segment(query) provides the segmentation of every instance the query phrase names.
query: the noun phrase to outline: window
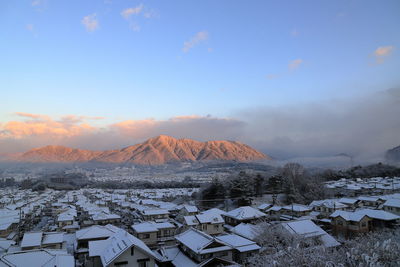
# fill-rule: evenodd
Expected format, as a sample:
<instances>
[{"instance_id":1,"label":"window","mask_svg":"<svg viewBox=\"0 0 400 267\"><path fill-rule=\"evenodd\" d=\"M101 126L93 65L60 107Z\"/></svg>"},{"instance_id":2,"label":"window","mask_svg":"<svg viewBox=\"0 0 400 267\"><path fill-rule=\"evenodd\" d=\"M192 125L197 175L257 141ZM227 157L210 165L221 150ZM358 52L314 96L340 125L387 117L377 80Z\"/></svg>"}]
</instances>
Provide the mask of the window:
<instances>
[{"instance_id":1,"label":"window","mask_svg":"<svg viewBox=\"0 0 400 267\"><path fill-rule=\"evenodd\" d=\"M131 254L133 257L134 253L134 246L132 246L131 249Z\"/></svg>"},{"instance_id":2,"label":"window","mask_svg":"<svg viewBox=\"0 0 400 267\"><path fill-rule=\"evenodd\" d=\"M364 221L361 225L362 227L366 227L366 223Z\"/></svg>"},{"instance_id":3,"label":"window","mask_svg":"<svg viewBox=\"0 0 400 267\"><path fill-rule=\"evenodd\" d=\"M150 259L148 258L144 259L139 259L137 260L138 264L139 267L146 267L148 266L147 263Z\"/></svg>"},{"instance_id":4,"label":"window","mask_svg":"<svg viewBox=\"0 0 400 267\"><path fill-rule=\"evenodd\" d=\"M141 238L146 239L150 238L150 234L146 234L148 233L144 234L141 234Z\"/></svg>"},{"instance_id":5,"label":"window","mask_svg":"<svg viewBox=\"0 0 400 267\"><path fill-rule=\"evenodd\" d=\"M120 267L124 266L128 266L128 261L124 261L122 262L117 262L113 264L116 266L122 266Z\"/></svg>"}]
</instances>

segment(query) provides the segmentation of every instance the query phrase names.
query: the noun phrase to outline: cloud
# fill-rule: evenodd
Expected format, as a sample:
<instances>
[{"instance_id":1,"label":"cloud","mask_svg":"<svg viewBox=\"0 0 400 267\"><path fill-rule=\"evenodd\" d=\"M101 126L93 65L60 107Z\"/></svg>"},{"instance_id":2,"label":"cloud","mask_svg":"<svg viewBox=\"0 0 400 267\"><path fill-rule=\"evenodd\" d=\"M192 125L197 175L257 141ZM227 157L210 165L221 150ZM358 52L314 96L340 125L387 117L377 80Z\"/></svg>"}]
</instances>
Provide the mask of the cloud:
<instances>
[{"instance_id":1,"label":"cloud","mask_svg":"<svg viewBox=\"0 0 400 267\"><path fill-rule=\"evenodd\" d=\"M96 13L93 14L89 15L88 15L83 18L81 22L85 27L87 31L92 32L98 29L99 28L99 24Z\"/></svg>"},{"instance_id":2,"label":"cloud","mask_svg":"<svg viewBox=\"0 0 400 267\"><path fill-rule=\"evenodd\" d=\"M294 70L298 69L303 62L303 60L301 59L296 59L291 61L290 61L288 65L289 70Z\"/></svg>"},{"instance_id":3,"label":"cloud","mask_svg":"<svg viewBox=\"0 0 400 267\"><path fill-rule=\"evenodd\" d=\"M17 114L23 121L17 120L7 122L0 124L0 144L7 144L8 150L1 153L20 152L30 148L52 144L56 144L95 150L112 149L123 147L141 142L148 138L163 134L170 135L179 138L192 138L204 141L218 139L224 139L229 136L232 139L238 139L245 123L234 119L192 115L184 116L178 116L165 120L148 119L140 120L129 120L118 122L110 125L96 126L86 122L91 119L97 119L96 117L92 117L72 115L66 115L56 119L43 115L17 112Z\"/></svg>"},{"instance_id":4,"label":"cloud","mask_svg":"<svg viewBox=\"0 0 400 267\"><path fill-rule=\"evenodd\" d=\"M296 37L299 36L300 33L299 32L297 29L293 29L290 34L291 34L292 37Z\"/></svg>"},{"instance_id":5,"label":"cloud","mask_svg":"<svg viewBox=\"0 0 400 267\"><path fill-rule=\"evenodd\" d=\"M44 3L43 2L42 0L41 0L35 0L31 2L31 5L34 6L39 6Z\"/></svg>"},{"instance_id":6,"label":"cloud","mask_svg":"<svg viewBox=\"0 0 400 267\"><path fill-rule=\"evenodd\" d=\"M98 150L119 148L138 143L155 136L162 134L173 136L177 138L191 138L202 141L211 140L236 140L247 144L265 153L278 158L334 156L340 153L345 153L357 157L381 157L387 149L400 145L399 133L400 127L398 116L400 112L400 88L397 88L355 98L340 100L328 100L315 103L309 103L276 107L261 106L236 111L228 118L209 116L190 115L178 116L162 120L152 118L139 120L128 120L107 124L101 121L90 121L97 118L79 115L67 115L56 118L44 115L18 112L15 120L0 123L0 145L2 153L23 151L30 148L52 144L57 144L86 149L93 149Z\"/></svg>"},{"instance_id":7,"label":"cloud","mask_svg":"<svg viewBox=\"0 0 400 267\"><path fill-rule=\"evenodd\" d=\"M138 5L138 6L125 9L121 12L121 17L122 15L125 19L129 19L132 15L136 15L140 14L143 10L144 6L143 4Z\"/></svg>"},{"instance_id":8,"label":"cloud","mask_svg":"<svg viewBox=\"0 0 400 267\"><path fill-rule=\"evenodd\" d=\"M271 155L282 158L308 156L332 156L341 153L347 153L351 155L362 157L382 156L384 151L400 144L400 140L398 136L400 129L398 114L400 114L400 89L392 89L357 98L342 100L330 100L293 106L269 107L262 107L244 110L234 116L239 120L247 121L246 131L241 139Z\"/></svg>"},{"instance_id":9,"label":"cloud","mask_svg":"<svg viewBox=\"0 0 400 267\"><path fill-rule=\"evenodd\" d=\"M22 117L24 117L34 119L49 119L51 118L45 115L37 114L36 114L21 112L15 112L15 115Z\"/></svg>"},{"instance_id":10,"label":"cloud","mask_svg":"<svg viewBox=\"0 0 400 267\"><path fill-rule=\"evenodd\" d=\"M32 24L28 24L27 23L26 28L28 31L33 32L34 30L34 25Z\"/></svg>"},{"instance_id":11,"label":"cloud","mask_svg":"<svg viewBox=\"0 0 400 267\"><path fill-rule=\"evenodd\" d=\"M394 46L381 46L376 49L373 54L374 54L376 61L379 64L383 63L385 59L389 56L390 56L394 49Z\"/></svg>"},{"instance_id":12,"label":"cloud","mask_svg":"<svg viewBox=\"0 0 400 267\"><path fill-rule=\"evenodd\" d=\"M208 40L209 35L207 31L201 31L197 33L188 41L185 41L184 43L183 52L187 53L190 50L195 46L200 43L204 41Z\"/></svg>"},{"instance_id":13,"label":"cloud","mask_svg":"<svg viewBox=\"0 0 400 267\"><path fill-rule=\"evenodd\" d=\"M276 79L280 76L277 74L267 74L266 77L269 81L270 80Z\"/></svg>"}]
</instances>

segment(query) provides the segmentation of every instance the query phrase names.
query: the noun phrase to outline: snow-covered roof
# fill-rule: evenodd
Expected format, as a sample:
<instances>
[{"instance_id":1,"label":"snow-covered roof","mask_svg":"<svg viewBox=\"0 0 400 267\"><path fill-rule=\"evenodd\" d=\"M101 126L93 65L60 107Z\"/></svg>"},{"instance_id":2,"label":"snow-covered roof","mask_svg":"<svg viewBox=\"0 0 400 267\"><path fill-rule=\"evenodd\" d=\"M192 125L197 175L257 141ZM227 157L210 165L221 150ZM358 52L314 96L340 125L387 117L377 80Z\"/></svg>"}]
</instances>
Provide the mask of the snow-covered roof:
<instances>
[{"instance_id":1,"label":"snow-covered roof","mask_svg":"<svg viewBox=\"0 0 400 267\"><path fill-rule=\"evenodd\" d=\"M21 267L29 266L36 267L55 267L53 266L62 267L75 267L75 262L74 257L63 250L54 250L41 249L37 250L23 251L18 252L10 253L5 254L0 257L0 266Z\"/></svg>"},{"instance_id":2,"label":"snow-covered roof","mask_svg":"<svg viewBox=\"0 0 400 267\"><path fill-rule=\"evenodd\" d=\"M360 196L359 198L358 196L358 200L371 202L375 202L379 200L379 197L365 196Z\"/></svg>"},{"instance_id":3,"label":"snow-covered roof","mask_svg":"<svg viewBox=\"0 0 400 267\"><path fill-rule=\"evenodd\" d=\"M196 217L197 216L191 215L187 216L184 216L183 218L186 225L190 226L194 226L199 224L199 222Z\"/></svg>"},{"instance_id":4,"label":"snow-covered roof","mask_svg":"<svg viewBox=\"0 0 400 267\"><path fill-rule=\"evenodd\" d=\"M233 218L239 220L243 220L260 218L265 216L267 215L257 209L254 208L249 206L244 206L230 211L225 214L225 216Z\"/></svg>"},{"instance_id":5,"label":"snow-covered roof","mask_svg":"<svg viewBox=\"0 0 400 267\"><path fill-rule=\"evenodd\" d=\"M167 222L154 222L154 226L155 225L157 229L164 229L171 228L175 228L175 225L171 224L173 223Z\"/></svg>"},{"instance_id":6,"label":"snow-covered roof","mask_svg":"<svg viewBox=\"0 0 400 267\"><path fill-rule=\"evenodd\" d=\"M257 207L259 210L264 210L269 208L273 205L268 203L264 203L260 205Z\"/></svg>"},{"instance_id":7,"label":"snow-covered roof","mask_svg":"<svg viewBox=\"0 0 400 267\"><path fill-rule=\"evenodd\" d=\"M283 209L283 207L281 206L274 206L270 207L270 208L266 210L266 212L273 211L279 211Z\"/></svg>"},{"instance_id":8,"label":"snow-covered roof","mask_svg":"<svg viewBox=\"0 0 400 267\"><path fill-rule=\"evenodd\" d=\"M137 233L141 233L156 232L159 230L157 228L153 223L149 222L142 222L144 223L136 224L131 226L133 230Z\"/></svg>"},{"instance_id":9,"label":"snow-covered roof","mask_svg":"<svg viewBox=\"0 0 400 267\"><path fill-rule=\"evenodd\" d=\"M207 212L209 213L205 213L196 215L197 220L202 224L207 223L215 224L224 223L224 220L220 214L214 214L211 212Z\"/></svg>"},{"instance_id":10,"label":"snow-covered roof","mask_svg":"<svg viewBox=\"0 0 400 267\"><path fill-rule=\"evenodd\" d=\"M22 248L28 247L32 247L41 246L42 239L43 233L41 232L32 232L30 233L25 233L22 240L21 245Z\"/></svg>"},{"instance_id":11,"label":"snow-covered roof","mask_svg":"<svg viewBox=\"0 0 400 267\"><path fill-rule=\"evenodd\" d=\"M164 215L169 214L169 211L164 209L146 209L142 211L142 214L145 215Z\"/></svg>"},{"instance_id":12,"label":"snow-covered roof","mask_svg":"<svg viewBox=\"0 0 400 267\"><path fill-rule=\"evenodd\" d=\"M287 205L283 207L283 209L292 211L297 212L311 211L311 208L307 206L299 204L290 204L292 205Z\"/></svg>"},{"instance_id":13,"label":"snow-covered roof","mask_svg":"<svg viewBox=\"0 0 400 267\"><path fill-rule=\"evenodd\" d=\"M172 223L168 222L145 222L137 224L131 226L133 230L137 233L141 233L156 232L161 229L175 228L175 227Z\"/></svg>"},{"instance_id":14,"label":"snow-covered roof","mask_svg":"<svg viewBox=\"0 0 400 267\"><path fill-rule=\"evenodd\" d=\"M93 215L92 218L94 221L98 221L109 220L121 219L121 217L119 215L111 213L104 212L100 212Z\"/></svg>"},{"instance_id":15,"label":"snow-covered roof","mask_svg":"<svg viewBox=\"0 0 400 267\"><path fill-rule=\"evenodd\" d=\"M115 260L120 255L129 248L133 246L139 249L144 253L153 258L157 257L154 254L143 241L133 236L124 230L120 229L118 232L111 236L101 244L96 247L97 251L100 251L100 246L103 245L103 249L101 250L100 255L103 266L107 266Z\"/></svg>"},{"instance_id":16,"label":"snow-covered roof","mask_svg":"<svg viewBox=\"0 0 400 267\"><path fill-rule=\"evenodd\" d=\"M361 209L362 210L357 210L353 212L347 211L336 211L329 216L332 217L336 217L340 216L341 217L347 221L360 221L363 217L367 216L373 219L388 221L396 220L400 219L400 216L398 216L389 212L387 212L383 210Z\"/></svg>"},{"instance_id":17,"label":"snow-covered roof","mask_svg":"<svg viewBox=\"0 0 400 267\"><path fill-rule=\"evenodd\" d=\"M98 225L94 225L77 231L76 233L76 237L78 240L91 239L102 238L106 238L117 232L120 228L114 226L110 224L109 224L105 226Z\"/></svg>"},{"instance_id":18,"label":"snow-covered roof","mask_svg":"<svg viewBox=\"0 0 400 267\"><path fill-rule=\"evenodd\" d=\"M338 201L341 203L347 204L351 204L351 205L356 203L356 202L360 200L353 198L340 198Z\"/></svg>"},{"instance_id":19,"label":"snow-covered roof","mask_svg":"<svg viewBox=\"0 0 400 267\"><path fill-rule=\"evenodd\" d=\"M242 223L234 227L230 230L231 232L244 237L248 239L253 240L257 237L257 226L251 224Z\"/></svg>"},{"instance_id":20,"label":"snow-covered roof","mask_svg":"<svg viewBox=\"0 0 400 267\"><path fill-rule=\"evenodd\" d=\"M156 253L159 253L162 260L163 261L169 261L175 266L196 267L199 265L193 261L187 256L176 246L171 246L169 247L163 247Z\"/></svg>"},{"instance_id":21,"label":"snow-covered roof","mask_svg":"<svg viewBox=\"0 0 400 267\"><path fill-rule=\"evenodd\" d=\"M6 251L11 247L9 246L15 245L16 242L12 240L8 240L6 239L0 238L0 253L2 253Z\"/></svg>"},{"instance_id":22,"label":"snow-covered roof","mask_svg":"<svg viewBox=\"0 0 400 267\"><path fill-rule=\"evenodd\" d=\"M383 205L383 206L392 207L400 208L400 199L392 198L393 199L388 199Z\"/></svg>"},{"instance_id":23,"label":"snow-covered roof","mask_svg":"<svg viewBox=\"0 0 400 267\"><path fill-rule=\"evenodd\" d=\"M335 239L314 223L310 220L301 220L297 221L285 222L281 224L287 231L293 234L296 234L306 238L313 237L319 237L320 239L326 247L332 247L340 245Z\"/></svg>"},{"instance_id":24,"label":"snow-covered roof","mask_svg":"<svg viewBox=\"0 0 400 267\"><path fill-rule=\"evenodd\" d=\"M182 209L187 209L185 210L191 213L194 212L198 212L198 208L196 206L190 205L183 205Z\"/></svg>"},{"instance_id":25,"label":"snow-covered roof","mask_svg":"<svg viewBox=\"0 0 400 267\"><path fill-rule=\"evenodd\" d=\"M345 208L348 206L342 202L339 201L334 199L327 199L325 200L320 200L312 201L309 206L314 207L322 207L338 209L341 208Z\"/></svg>"},{"instance_id":26,"label":"snow-covered roof","mask_svg":"<svg viewBox=\"0 0 400 267\"><path fill-rule=\"evenodd\" d=\"M176 240L182 244L190 249L197 254L215 253L215 252L228 250L232 249L229 246L221 241L217 240L211 236L194 228L191 228L186 231L176 236L175 235ZM219 245L208 248L209 245L215 243Z\"/></svg>"},{"instance_id":27,"label":"snow-covered roof","mask_svg":"<svg viewBox=\"0 0 400 267\"><path fill-rule=\"evenodd\" d=\"M241 252L245 252L259 250L261 247L256 244L256 242L250 240L235 234L225 234L227 235L223 235L216 237L216 239L221 241L238 250Z\"/></svg>"},{"instance_id":28,"label":"snow-covered roof","mask_svg":"<svg viewBox=\"0 0 400 267\"><path fill-rule=\"evenodd\" d=\"M44 238L43 236L42 244L54 244L63 243L64 241L64 234L66 233L53 232L55 233L47 232L49 233L44 233Z\"/></svg>"}]
</instances>

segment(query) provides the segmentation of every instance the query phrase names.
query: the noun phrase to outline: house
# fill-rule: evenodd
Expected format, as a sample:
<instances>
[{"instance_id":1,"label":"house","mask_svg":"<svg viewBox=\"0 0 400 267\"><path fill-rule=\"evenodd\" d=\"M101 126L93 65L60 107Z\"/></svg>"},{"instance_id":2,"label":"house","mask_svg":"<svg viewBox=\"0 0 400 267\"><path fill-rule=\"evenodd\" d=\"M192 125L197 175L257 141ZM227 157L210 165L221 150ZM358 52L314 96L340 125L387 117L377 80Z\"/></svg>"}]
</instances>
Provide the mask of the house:
<instances>
[{"instance_id":1,"label":"house","mask_svg":"<svg viewBox=\"0 0 400 267\"><path fill-rule=\"evenodd\" d=\"M104 240L108 238L119 230L120 228L114 226L109 224L110 225L103 226L99 225L95 225L79 230L75 233L76 237L76 241L74 245L75 249L75 252L79 254L84 254L88 252L88 245L90 241L100 240Z\"/></svg>"},{"instance_id":2,"label":"house","mask_svg":"<svg viewBox=\"0 0 400 267\"><path fill-rule=\"evenodd\" d=\"M260 211L259 210L249 206L244 206L230 211L222 215L225 220L226 223L230 225L235 226L241 223L254 223L266 217L266 214Z\"/></svg>"},{"instance_id":3,"label":"house","mask_svg":"<svg viewBox=\"0 0 400 267\"><path fill-rule=\"evenodd\" d=\"M302 239L309 244L315 241L315 244L321 244L326 247L329 248L337 246L341 244L334 238L310 220L298 220L294 221L286 222L281 223L281 227L287 232L292 235L296 236Z\"/></svg>"},{"instance_id":4,"label":"house","mask_svg":"<svg viewBox=\"0 0 400 267\"><path fill-rule=\"evenodd\" d=\"M283 207L281 206L276 205L274 206L273 206L265 210L265 213L271 217L271 216L275 217L279 217L282 213L283 211Z\"/></svg>"},{"instance_id":5,"label":"house","mask_svg":"<svg viewBox=\"0 0 400 267\"><path fill-rule=\"evenodd\" d=\"M136 224L131 226L134 232L134 236L138 238L144 242L148 246L152 247L156 246L160 244L174 243L174 235L176 227L172 223L168 222L142 222L144 223Z\"/></svg>"},{"instance_id":6,"label":"house","mask_svg":"<svg viewBox=\"0 0 400 267\"><path fill-rule=\"evenodd\" d=\"M14 245L16 244L16 242L12 240L8 240L3 238L0 238L0 255L7 253L9 248Z\"/></svg>"},{"instance_id":7,"label":"house","mask_svg":"<svg viewBox=\"0 0 400 267\"><path fill-rule=\"evenodd\" d=\"M22 250L26 250L39 249L41 246L43 234L42 232L32 232L28 233L25 233L22 240L20 245Z\"/></svg>"},{"instance_id":8,"label":"house","mask_svg":"<svg viewBox=\"0 0 400 267\"><path fill-rule=\"evenodd\" d=\"M172 246L165 246L158 249L155 253L156 254L158 259L157 261L157 265L162 267L165 266L170 266L179 267L183 266L188 267L198 267L198 263L194 261L190 258L181 250L180 251L179 247L176 245Z\"/></svg>"},{"instance_id":9,"label":"house","mask_svg":"<svg viewBox=\"0 0 400 267\"><path fill-rule=\"evenodd\" d=\"M328 199L324 200L320 200L312 201L309 205L313 210L320 213L323 217L327 217L335 211L338 210L345 210L349 207L347 205L343 203L336 200Z\"/></svg>"},{"instance_id":10,"label":"house","mask_svg":"<svg viewBox=\"0 0 400 267\"><path fill-rule=\"evenodd\" d=\"M347 210L353 210L359 207L360 200L359 200L355 198L341 198L338 200L341 204L342 203L348 206Z\"/></svg>"},{"instance_id":11,"label":"house","mask_svg":"<svg viewBox=\"0 0 400 267\"><path fill-rule=\"evenodd\" d=\"M230 232L241 236L247 239L254 241L257 237L259 233L259 229L258 226L251 224L242 223L230 229Z\"/></svg>"},{"instance_id":12,"label":"house","mask_svg":"<svg viewBox=\"0 0 400 267\"><path fill-rule=\"evenodd\" d=\"M75 218L77 215L77 214L76 210L69 210L59 214L57 217L57 221L59 229L61 229L66 226L75 224L74 223Z\"/></svg>"},{"instance_id":13,"label":"house","mask_svg":"<svg viewBox=\"0 0 400 267\"><path fill-rule=\"evenodd\" d=\"M225 222L221 215L226 213L225 212L216 208L214 208L193 216L184 216L184 224L187 228L192 227L196 228L202 231L212 235L217 234L221 234L224 230L223 226Z\"/></svg>"},{"instance_id":14,"label":"house","mask_svg":"<svg viewBox=\"0 0 400 267\"><path fill-rule=\"evenodd\" d=\"M75 262L74 257L63 250L57 250L39 249L37 250L32 250L24 251L9 253L4 254L0 256L0 267L25 267L27 266L32 267L48 267L52 266L63 267L75 267Z\"/></svg>"},{"instance_id":15,"label":"house","mask_svg":"<svg viewBox=\"0 0 400 267\"><path fill-rule=\"evenodd\" d=\"M42 248L51 249L64 249L66 248L66 244L64 238L64 234L66 233L60 232L28 232L26 233L25 233L21 242L20 246L22 250L29 250Z\"/></svg>"},{"instance_id":16,"label":"house","mask_svg":"<svg viewBox=\"0 0 400 267\"><path fill-rule=\"evenodd\" d=\"M382 206L383 210L393 213L397 215L400 215L400 199L396 198L392 198L385 201L385 202Z\"/></svg>"},{"instance_id":17,"label":"house","mask_svg":"<svg viewBox=\"0 0 400 267\"><path fill-rule=\"evenodd\" d=\"M119 215L106 212L103 211L92 215L92 220L93 220L95 224L102 225L113 224L117 224L121 221L121 217Z\"/></svg>"},{"instance_id":18,"label":"house","mask_svg":"<svg viewBox=\"0 0 400 267\"><path fill-rule=\"evenodd\" d=\"M65 249L66 247L66 243L64 239L64 237L65 233L61 232L45 232L43 236L41 247L41 248L54 249Z\"/></svg>"},{"instance_id":19,"label":"house","mask_svg":"<svg viewBox=\"0 0 400 267\"><path fill-rule=\"evenodd\" d=\"M342 235L348 237L360 233L365 233L370 231L377 227L390 227L400 219L400 217L394 214L382 210L362 209L353 212L347 211L336 211L330 215L333 231L335 235Z\"/></svg>"},{"instance_id":20,"label":"house","mask_svg":"<svg viewBox=\"0 0 400 267\"><path fill-rule=\"evenodd\" d=\"M199 211L197 207L192 205L182 205L181 209L179 211L179 215L182 216L192 216L198 214Z\"/></svg>"},{"instance_id":21,"label":"house","mask_svg":"<svg viewBox=\"0 0 400 267\"><path fill-rule=\"evenodd\" d=\"M385 201L383 201L383 200L378 197L370 196L361 196L357 198L360 202L359 201L359 206L364 207L369 207L376 208Z\"/></svg>"},{"instance_id":22,"label":"house","mask_svg":"<svg viewBox=\"0 0 400 267\"><path fill-rule=\"evenodd\" d=\"M20 219L20 211L16 210L1 209L0 212L0 237L6 237L11 233L17 229Z\"/></svg>"},{"instance_id":23,"label":"house","mask_svg":"<svg viewBox=\"0 0 400 267\"><path fill-rule=\"evenodd\" d=\"M156 256L145 243L133 236L124 230L121 229L105 240L89 241L89 259L86 266L91 267L104 267L113 266L118 267L122 266L143 267L154 267Z\"/></svg>"},{"instance_id":24,"label":"house","mask_svg":"<svg viewBox=\"0 0 400 267\"><path fill-rule=\"evenodd\" d=\"M213 237L194 228L191 228L186 231L176 236L175 237L178 243L180 250L182 251L190 258L201 266L205 262L213 258L217 258L231 262L233 258L233 248L227 244Z\"/></svg>"},{"instance_id":25,"label":"house","mask_svg":"<svg viewBox=\"0 0 400 267\"><path fill-rule=\"evenodd\" d=\"M273 205L268 203L264 203L262 204L257 207L260 211L264 212L273 206Z\"/></svg>"},{"instance_id":26,"label":"house","mask_svg":"<svg viewBox=\"0 0 400 267\"><path fill-rule=\"evenodd\" d=\"M153 221L161 219L168 219L170 214L168 210L164 209L146 209L141 211L141 214L144 220L149 221Z\"/></svg>"},{"instance_id":27,"label":"house","mask_svg":"<svg viewBox=\"0 0 400 267\"><path fill-rule=\"evenodd\" d=\"M292 205L287 205L282 207L281 212L281 214L293 216L298 217L309 215L312 210L313 209L308 206L307 206L299 204L290 204Z\"/></svg>"},{"instance_id":28,"label":"house","mask_svg":"<svg viewBox=\"0 0 400 267\"><path fill-rule=\"evenodd\" d=\"M259 253L261 247L255 242L235 234L226 234L224 235L218 236L217 235L216 240L222 241L223 243L227 244L234 249L233 252L233 261L236 262L241 263L245 262L245 259L252 256L253 255Z\"/></svg>"}]
</instances>

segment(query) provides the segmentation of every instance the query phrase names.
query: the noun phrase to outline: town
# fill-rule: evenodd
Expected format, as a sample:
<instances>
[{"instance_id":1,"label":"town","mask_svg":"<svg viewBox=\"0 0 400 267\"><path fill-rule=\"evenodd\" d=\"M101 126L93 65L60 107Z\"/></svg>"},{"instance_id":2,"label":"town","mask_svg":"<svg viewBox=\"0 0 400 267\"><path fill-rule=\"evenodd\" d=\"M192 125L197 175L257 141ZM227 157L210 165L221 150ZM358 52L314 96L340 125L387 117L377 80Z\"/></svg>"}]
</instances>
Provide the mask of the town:
<instances>
[{"instance_id":1,"label":"town","mask_svg":"<svg viewBox=\"0 0 400 267\"><path fill-rule=\"evenodd\" d=\"M279 205L279 199L270 204L254 198L254 204L230 209L218 207L203 209L201 203L192 196L199 192L200 188L138 189L108 189L86 188L68 191L48 189L41 192L11 187L1 188L0 211L0 266L22 266L24 262L30 262L34 266L60 266L64 267L81 266L91 267L122 266L252 266L252 260L261 253L268 255L269 246L264 246L261 236L267 231L279 231L305 242L313 241L313 246L318 246L333 250L341 246L345 240L351 239L360 234L385 229L397 229L400 225L400 177L376 177L367 179L343 179L325 182L325 187L335 195L340 192L341 197L337 198L314 200L307 205L294 203L287 205Z\"/></svg>"}]
</instances>

